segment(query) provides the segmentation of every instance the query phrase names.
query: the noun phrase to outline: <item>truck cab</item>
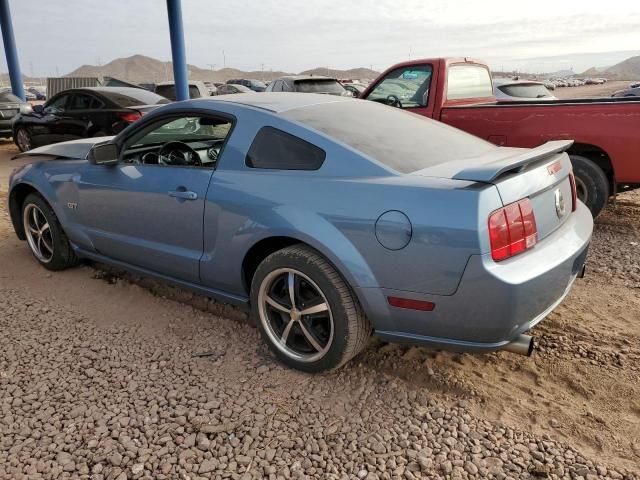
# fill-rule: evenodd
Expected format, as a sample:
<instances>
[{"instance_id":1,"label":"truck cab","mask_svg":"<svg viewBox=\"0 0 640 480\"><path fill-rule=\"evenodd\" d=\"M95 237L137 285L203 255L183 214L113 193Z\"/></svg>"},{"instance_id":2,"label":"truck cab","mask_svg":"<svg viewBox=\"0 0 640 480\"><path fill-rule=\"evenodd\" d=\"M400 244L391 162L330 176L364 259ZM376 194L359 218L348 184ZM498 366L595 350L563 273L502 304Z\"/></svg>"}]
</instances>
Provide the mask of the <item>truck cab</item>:
<instances>
[{"instance_id":1,"label":"truck cab","mask_svg":"<svg viewBox=\"0 0 640 480\"><path fill-rule=\"evenodd\" d=\"M578 196L589 208L594 216L598 216L612 194L640 186L640 161L636 158L640 147L640 98L616 98L561 100L531 100L500 102L495 99L490 69L485 62L464 57L413 60L395 65L383 72L358 98L379 102L446 123L500 146L534 148L553 140L573 140L574 144L569 151L576 177Z\"/></svg>"}]
</instances>

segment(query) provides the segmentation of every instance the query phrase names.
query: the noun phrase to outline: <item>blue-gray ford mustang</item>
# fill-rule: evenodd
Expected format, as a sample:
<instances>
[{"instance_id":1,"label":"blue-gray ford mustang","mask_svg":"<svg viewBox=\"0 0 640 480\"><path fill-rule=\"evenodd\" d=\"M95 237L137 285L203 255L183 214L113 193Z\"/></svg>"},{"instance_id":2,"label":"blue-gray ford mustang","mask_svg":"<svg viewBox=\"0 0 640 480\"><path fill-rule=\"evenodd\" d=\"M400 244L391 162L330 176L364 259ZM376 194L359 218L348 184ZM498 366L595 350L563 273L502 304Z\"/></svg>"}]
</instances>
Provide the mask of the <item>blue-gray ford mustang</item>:
<instances>
[{"instance_id":1,"label":"blue-gray ford mustang","mask_svg":"<svg viewBox=\"0 0 640 480\"><path fill-rule=\"evenodd\" d=\"M313 372L339 367L363 349L372 333L388 341L410 342L457 350L484 351L503 349L530 354L533 341L523 333L540 321L562 300L583 268L593 226L590 212L576 198L567 141L551 142L535 149L501 148L437 122L373 102L310 94L267 93L178 102L155 110L114 138L87 139L47 146L26 153L35 160L12 174L8 207L15 230L41 264L52 271L67 268L85 257L176 283L220 300L249 307L265 342L286 365Z\"/></svg>"}]
</instances>

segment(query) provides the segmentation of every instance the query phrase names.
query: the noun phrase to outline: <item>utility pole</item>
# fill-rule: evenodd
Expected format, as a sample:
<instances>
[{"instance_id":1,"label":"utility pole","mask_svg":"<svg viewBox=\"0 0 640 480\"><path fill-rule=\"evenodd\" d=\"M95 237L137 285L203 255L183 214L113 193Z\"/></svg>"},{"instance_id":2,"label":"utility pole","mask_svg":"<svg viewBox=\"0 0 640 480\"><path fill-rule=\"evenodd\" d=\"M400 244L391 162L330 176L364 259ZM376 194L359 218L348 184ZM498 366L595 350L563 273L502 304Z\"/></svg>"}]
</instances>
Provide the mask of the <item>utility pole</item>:
<instances>
[{"instance_id":1,"label":"utility pole","mask_svg":"<svg viewBox=\"0 0 640 480\"><path fill-rule=\"evenodd\" d=\"M226 51L222 50L223 60L223 68L226 68L226 59L225 52Z\"/></svg>"},{"instance_id":2,"label":"utility pole","mask_svg":"<svg viewBox=\"0 0 640 480\"><path fill-rule=\"evenodd\" d=\"M207 64L213 72L215 69L215 64Z\"/></svg>"}]
</instances>

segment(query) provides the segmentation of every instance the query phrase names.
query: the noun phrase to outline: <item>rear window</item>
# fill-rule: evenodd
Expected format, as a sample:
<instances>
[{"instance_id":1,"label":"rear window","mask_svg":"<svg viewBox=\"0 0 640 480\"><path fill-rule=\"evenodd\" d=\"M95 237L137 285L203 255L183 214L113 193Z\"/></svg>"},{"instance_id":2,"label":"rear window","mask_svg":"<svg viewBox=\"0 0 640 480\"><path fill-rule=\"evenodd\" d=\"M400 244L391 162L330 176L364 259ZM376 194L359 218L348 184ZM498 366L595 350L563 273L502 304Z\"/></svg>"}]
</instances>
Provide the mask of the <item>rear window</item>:
<instances>
[{"instance_id":1,"label":"rear window","mask_svg":"<svg viewBox=\"0 0 640 480\"><path fill-rule=\"evenodd\" d=\"M550 97L551 95L547 88L543 85L537 84L514 84L512 85L506 85L498 86L497 88L504 93L510 96L521 98L541 98Z\"/></svg>"},{"instance_id":2,"label":"rear window","mask_svg":"<svg viewBox=\"0 0 640 480\"><path fill-rule=\"evenodd\" d=\"M113 102L120 107L128 107L144 105L153 105L169 103L167 98L147 90L131 88L126 90L120 89L109 90L103 89L99 90L97 93L102 96Z\"/></svg>"},{"instance_id":3,"label":"rear window","mask_svg":"<svg viewBox=\"0 0 640 480\"><path fill-rule=\"evenodd\" d=\"M282 116L303 123L359 151L401 173L409 173L446 162L473 157L498 148L488 142L439 122L392 107L369 101L347 101L341 102L326 103L285 111Z\"/></svg>"},{"instance_id":4,"label":"rear window","mask_svg":"<svg viewBox=\"0 0 640 480\"><path fill-rule=\"evenodd\" d=\"M318 170L322 165L326 155L322 149L302 139L278 129L271 127L263 127L258 132L246 156L246 165L253 168L295 170Z\"/></svg>"},{"instance_id":5,"label":"rear window","mask_svg":"<svg viewBox=\"0 0 640 480\"><path fill-rule=\"evenodd\" d=\"M175 85L159 85L161 86L156 86L155 90L156 94L161 96L172 101L176 101L176 94ZM194 85L189 85L189 94L190 98L199 98L201 97L199 89Z\"/></svg>"},{"instance_id":6,"label":"rear window","mask_svg":"<svg viewBox=\"0 0 640 480\"><path fill-rule=\"evenodd\" d=\"M344 87L335 80L329 79L311 79L307 80L301 80L295 81L295 87L297 92L310 93L326 93L341 94L345 91Z\"/></svg>"},{"instance_id":7,"label":"rear window","mask_svg":"<svg viewBox=\"0 0 640 480\"><path fill-rule=\"evenodd\" d=\"M447 99L461 99L489 97L493 95L492 84L488 69L482 66L474 65L451 65L448 70Z\"/></svg>"}]
</instances>

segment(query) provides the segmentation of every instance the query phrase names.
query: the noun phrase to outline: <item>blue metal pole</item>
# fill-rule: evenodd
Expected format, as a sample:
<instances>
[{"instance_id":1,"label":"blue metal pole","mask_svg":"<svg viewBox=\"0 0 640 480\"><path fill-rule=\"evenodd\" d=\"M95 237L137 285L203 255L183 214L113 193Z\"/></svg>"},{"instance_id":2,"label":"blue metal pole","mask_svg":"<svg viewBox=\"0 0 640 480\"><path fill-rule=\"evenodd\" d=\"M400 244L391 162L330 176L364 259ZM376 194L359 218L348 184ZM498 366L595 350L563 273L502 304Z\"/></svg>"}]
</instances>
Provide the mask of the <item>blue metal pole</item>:
<instances>
[{"instance_id":1,"label":"blue metal pole","mask_svg":"<svg viewBox=\"0 0 640 480\"><path fill-rule=\"evenodd\" d=\"M173 67L176 96L176 100L185 100L189 99L188 78L184 39L181 0L166 0L169 24L172 54Z\"/></svg>"},{"instance_id":2,"label":"blue metal pole","mask_svg":"<svg viewBox=\"0 0 640 480\"><path fill-rule=\"evenodd\" d=\"M6 57L13 94L24 100L25 96L23 85L23 81L17 54L8 0L0 0L0 28L1 28Z\"/></svg>"}]
</instances>

